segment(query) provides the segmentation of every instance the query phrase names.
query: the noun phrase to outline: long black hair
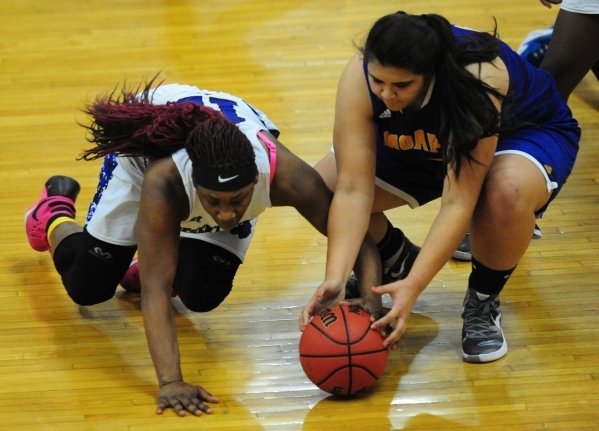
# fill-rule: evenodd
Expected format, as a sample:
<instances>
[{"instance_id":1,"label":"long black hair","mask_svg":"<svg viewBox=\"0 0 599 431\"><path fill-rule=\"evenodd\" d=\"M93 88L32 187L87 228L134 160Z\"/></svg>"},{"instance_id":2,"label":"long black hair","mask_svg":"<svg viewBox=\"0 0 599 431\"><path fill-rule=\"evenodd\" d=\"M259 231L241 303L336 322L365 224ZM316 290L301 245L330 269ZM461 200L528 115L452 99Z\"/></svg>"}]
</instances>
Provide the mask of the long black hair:
<instances>
[{"instance_id":1,"label":"long black hair","mask_svg":"<svg viewBox=\"0 0 599 431\"><path fill-rule=\"evenodd\" d=\"M470 163L477 162L470 154L481 138L497 135L501 132L501 115L497 110L490 96L504 101L504 96L474 76L465 69L465 65L492 61L499 55L499 48L496 27L492 34L481 32L474 37L456 37L453 33L451 25L444 17L435 14L417 15L409 15L402 11L380 18L373 26L361 51L366 62L377 61L381 66L400 68L428 78L435 76L434 96L437 101L435 114L440 119L440 127L437 138L444 149L443 158L445 165L453 168L458 178L461 166L461 157L466 157Z\"/></svg>"}]
</instances>

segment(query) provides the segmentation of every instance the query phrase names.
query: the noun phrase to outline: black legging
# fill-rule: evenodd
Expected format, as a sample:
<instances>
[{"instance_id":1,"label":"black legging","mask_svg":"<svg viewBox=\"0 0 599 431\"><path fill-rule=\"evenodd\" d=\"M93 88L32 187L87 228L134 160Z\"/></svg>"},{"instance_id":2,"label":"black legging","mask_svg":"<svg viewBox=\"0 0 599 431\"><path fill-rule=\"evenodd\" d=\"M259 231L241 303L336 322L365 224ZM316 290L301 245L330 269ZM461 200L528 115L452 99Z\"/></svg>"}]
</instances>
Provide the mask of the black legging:
<instances>
[{"instance_id":1,"label":"black legging","mask_svg":"<svg viewBox=\"0 0 599 431\"><path fill-rule=\"evenodd\" d=\"M136 248L111 244L97 239L85 230L65 238L54 251L54 263L68 294L74 302L80 305L94 305L111 299L128 268L135 253ZM173 287L186 307L192 311L205 312L216 308L230 293L235 275L242 261L231 252L211 243L187 238L180 238L178 265Z\"/></svg>"}]
</instances>

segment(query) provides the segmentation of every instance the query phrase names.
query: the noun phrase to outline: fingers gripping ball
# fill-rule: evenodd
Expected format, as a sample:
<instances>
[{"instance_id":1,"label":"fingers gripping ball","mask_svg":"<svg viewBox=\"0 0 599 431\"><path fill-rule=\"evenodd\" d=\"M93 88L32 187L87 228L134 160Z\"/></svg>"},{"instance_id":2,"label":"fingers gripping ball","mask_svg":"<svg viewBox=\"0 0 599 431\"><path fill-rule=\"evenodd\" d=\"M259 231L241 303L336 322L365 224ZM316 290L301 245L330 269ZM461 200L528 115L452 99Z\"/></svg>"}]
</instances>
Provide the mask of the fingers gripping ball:
<instances>
[{"instance_id":1,"label":"fingers gripping ball","mask_svg":"<svg viewBox=\"0 0 599 431\"><path fill-rule=\"evenodd\" d=\"M303 331L299 344L300 362L308 378L321 389L332 394L344 396L353 395L374 385L385 369L388 357L388 350L383 347L383 338L378 330L371 329L370 314L360 307L355 305L339 305L326 310L313 318Z\"/></svg>"}]
</instances>

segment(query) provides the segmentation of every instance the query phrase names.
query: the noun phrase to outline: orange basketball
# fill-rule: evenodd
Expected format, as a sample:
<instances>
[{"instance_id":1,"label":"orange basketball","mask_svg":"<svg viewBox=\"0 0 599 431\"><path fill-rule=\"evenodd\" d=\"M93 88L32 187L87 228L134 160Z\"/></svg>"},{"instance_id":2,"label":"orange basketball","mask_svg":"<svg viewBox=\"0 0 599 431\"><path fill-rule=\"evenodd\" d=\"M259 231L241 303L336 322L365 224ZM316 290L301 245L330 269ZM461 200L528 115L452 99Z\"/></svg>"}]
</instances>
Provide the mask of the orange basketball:
<instances>
[{"instance_id":1,"label":"orange basketball","mask_svg":"<svg viewBox=\"0 0 599 431\"><path fill-rule=\"evenodd\" d=\"M342 396L353 395L374 385L385 369L388 357L388 349L382 346L384 340L379 330L371 329L370 314L361 307L353 305L338 305L325 310L313 318L307 326L301 336L299 346L300 361L304 371L309 379L321 389L332 394Z\"/></svg>"}]
</instances>

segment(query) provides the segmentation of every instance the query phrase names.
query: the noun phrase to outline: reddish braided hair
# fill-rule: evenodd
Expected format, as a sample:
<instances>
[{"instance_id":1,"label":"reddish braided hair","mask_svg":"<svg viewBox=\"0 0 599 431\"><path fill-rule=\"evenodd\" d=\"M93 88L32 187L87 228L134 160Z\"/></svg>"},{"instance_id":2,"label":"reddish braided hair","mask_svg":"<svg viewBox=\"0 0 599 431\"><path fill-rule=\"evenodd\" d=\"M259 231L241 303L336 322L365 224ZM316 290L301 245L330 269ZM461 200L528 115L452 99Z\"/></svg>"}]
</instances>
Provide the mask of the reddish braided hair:
<instances>
[{"instance_id":1,"label":"reddish braided hair","mask_svg":"<svg viewBox=\"0 0 599 431\"><path fill-rule=\"evenodd\" d=\"M221 116L207 120L195 128L190 134L185 147L192 164L192 169L210 169L231 170L255 164L255 153L249 140L243 132L233 123Z\"/></svg>"},{"instance_id":2,"label":"reddish braided hair","mask_svg":"<svg viewBox=\"0 0 599 431\"><path fill-rule=\"evenodd\" d=\"M155 159L167 156L183 148L188 137L193 129L208 119L222 117L218 111L189 102L178 104L171 101L165 105L153 105L151 101L152 86L157 76L144 84L140 94L141 82L135 90L126 87L126 82L118 93L116 88L112 93L98 96L95 101L87 106L83 111L93 120L90 126L79 124L89 132L87 140L96 146L83 152L79 159L93 160L111 153L117 153L122 156L142 156Z\"/></svg>"}]
</instances>

